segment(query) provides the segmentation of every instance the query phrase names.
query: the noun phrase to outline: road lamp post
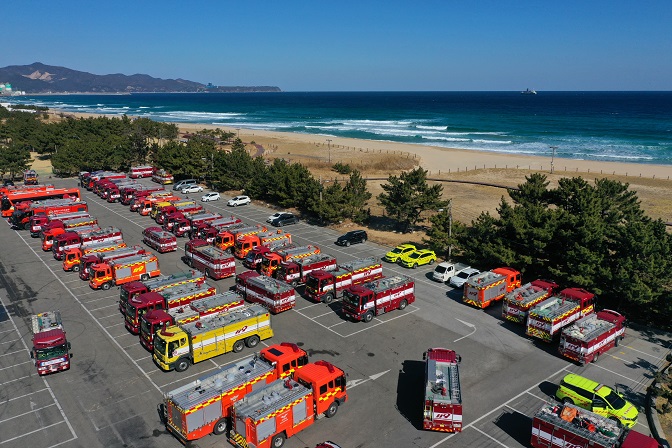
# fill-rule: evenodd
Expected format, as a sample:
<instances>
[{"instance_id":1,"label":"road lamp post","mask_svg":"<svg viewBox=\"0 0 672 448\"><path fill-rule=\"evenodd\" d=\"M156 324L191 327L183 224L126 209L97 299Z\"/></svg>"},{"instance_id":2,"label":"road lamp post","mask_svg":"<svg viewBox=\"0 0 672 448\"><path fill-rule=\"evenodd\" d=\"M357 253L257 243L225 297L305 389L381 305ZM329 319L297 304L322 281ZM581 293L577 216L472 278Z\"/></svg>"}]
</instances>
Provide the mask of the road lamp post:
<instances>
[{"instance_id":1,"label":"road lamp post","mask_svg":"<svg viewBox=\"0 0 672 448\"><path fill-rule=\"evenodd\" d=\"M559 147L557 146L550 146L550 149L552 149L551 168L550 173L553 174L554 172L554 158L556 150Z\"/></svg>"},{"instance_id":2,"label":"road lamp post","mask_svg":"<svg viewBox=\"0 0 672 448\"><path fill-rule=\"evenodd\" d=\"M328 143L328 161L330 165L331 163L331 157L330 148L330 144L332 140L333 139L326 139L326 140Z\"/></svg>"}]
</instances>

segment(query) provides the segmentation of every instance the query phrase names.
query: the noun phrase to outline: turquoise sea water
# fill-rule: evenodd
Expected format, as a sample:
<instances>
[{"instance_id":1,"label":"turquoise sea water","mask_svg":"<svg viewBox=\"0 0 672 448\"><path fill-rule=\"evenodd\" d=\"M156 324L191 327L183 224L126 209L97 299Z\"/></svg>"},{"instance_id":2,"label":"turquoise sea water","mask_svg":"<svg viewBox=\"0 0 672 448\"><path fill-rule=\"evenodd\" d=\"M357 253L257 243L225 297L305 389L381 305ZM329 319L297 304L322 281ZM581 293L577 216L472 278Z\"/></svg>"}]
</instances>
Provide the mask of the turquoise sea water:
<instances>
[{"instance_id":1,"label":"turquoise sea water","mask_svg":"<svg viewBox=\"0 0 672 448\"><path fill-rule=\"evenodd\" d=\"M524 95L518 92L282 92L278 93L219 94L52 95L11 98L11 102L41 105L66 111L141 116L160 121L227 125L233 128L268 130L309 134L325 137L334 136L521 154L548 156L556 146L556 157L564 158L672 165L672 92L540 92L536 95Z\"/></svg>"}]
</instances>

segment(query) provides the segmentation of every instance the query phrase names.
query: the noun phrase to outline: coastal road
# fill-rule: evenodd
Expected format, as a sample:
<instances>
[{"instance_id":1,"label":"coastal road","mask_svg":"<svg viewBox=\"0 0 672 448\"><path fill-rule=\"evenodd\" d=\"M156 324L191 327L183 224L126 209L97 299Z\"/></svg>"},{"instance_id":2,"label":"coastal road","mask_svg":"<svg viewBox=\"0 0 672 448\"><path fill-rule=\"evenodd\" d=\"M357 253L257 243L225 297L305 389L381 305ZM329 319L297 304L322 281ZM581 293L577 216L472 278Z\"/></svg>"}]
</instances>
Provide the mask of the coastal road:
<instances>
[{"instance_id":1,"label":"coastal road","mask_svg":"<svg viewBox=\"0 0 672 448\"><path fill-rule=\"evenodd\" d=\"M388 313L367 324L345 321L338 316L338 304L327 306L298 298L296 309L272 317L275 336L267 345L283 341L296 342L311 354L311 360L326 359L348 372L349 400L334 419L323 419L286 442L288 448L312 447L327 438L347 447L529 447L530 417L544 400L550 401L562 376L569 372L580 373L625 391L626 397L641 407L646 387L671 346L669 335L629 331L622 345L600 359L600 363L579 367L557 356L556 347L525 339L523 329L501 320L499 304L486 312L462 305L460 293L430 279L431 266L410 270L384 263L384 276L406 274L415 278L417 301L405 310ZM136 337L127 332L117 306L118 290L94 291L74 273L66 273L50 253L41 252L38 239L0 224L0 277L0 446L71 447L177 447L182 445L161 426L156 408L165 393L252 352L224 355L192 366L185 372L160 372ZM421 431L423 376L422 352L436 346L454 349L462 356L461 375L465 430L458 435ZM74 356L71 370L42 378L37 375L29 357L30 337L29 314L60 308ZM380 257L390 249L370 242L345 248L333 245L338 233L303 223L285 228L298 244L315 244L341 262L368 256ZM154 222L118 204L110 204L83 189L84 198L102 226L119 226L128 244L141 244L141 231ZM229 208L224 200L207 204L207 208L225 214L234 214L249 223L262 223L274 211L257 205ZM179 251L159 256L162 272L173 273L189 269L181 260L183 239ZM193 444L200 447L228 446L222 436L210 435ZM213 282L223 292L235 283L232 278ZM648 433L643 414L636 429ZM73 185L75 181L67 178L53 183Z\"/></svg>"}]
</instances>

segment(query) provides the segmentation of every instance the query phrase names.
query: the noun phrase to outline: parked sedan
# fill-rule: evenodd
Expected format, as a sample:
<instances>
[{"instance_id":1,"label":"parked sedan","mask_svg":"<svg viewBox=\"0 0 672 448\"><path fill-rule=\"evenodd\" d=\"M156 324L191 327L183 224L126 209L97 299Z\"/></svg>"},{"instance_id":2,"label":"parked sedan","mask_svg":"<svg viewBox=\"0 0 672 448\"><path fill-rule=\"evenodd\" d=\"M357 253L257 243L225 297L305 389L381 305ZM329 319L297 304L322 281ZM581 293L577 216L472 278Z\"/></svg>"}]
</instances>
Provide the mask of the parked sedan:
<instances>
[{"instance_id":1,"label":"parked sedan","mask_svg":"<svg viewBox=\"0 0 672 448\"><path fill-rule=\"evenodd\" d=\"M226 203L228 204L226 205L235 207L241 205L247 205L251 203L251 198L250 200L249 196L240 195L235 197L231 199Z\"/></svg>"},{"instance_id":2,"label":"parked sedan","mask_svg":"<svg viewBox=\"0 0 672 448\"><path fill-rule=\"evenodd\" d=\"M467 281L471 278L481 273L479 270L472 268L467 268L451 278L449 282L449 285L454 288L462 288Z\"/></svg>"},{"instance_id":3,"label":"parked sedan","mask_svg":"<svg viewBox=\"0 0 672 448\"><path fill-rule=\"evenodd\" d=\"M203 188L199 185L190 185L185 187L180 191L185 194L190 193L195 193L202 192L203 190Z\"/></svg>"},{"instance_id":4,"label":"parked sedan","mask_svg":"<svg viewBox=\"0 0 672 448\"><path fill-rule=\"evenodd\" d=\"M201 201L204 202L215 201L220 200L220 194L217 192L210 192L212 193L207 193L202 196Z\"/></svg>"},{"instance_id":5,"label":"parked sedan","mask_svg":"<svg viewBox=\"0 0 672 448\"><path fill-rule=\"evenodd\" d=\"M436 261L437 257L434 251L426 249L422 249L420 250L416 250L405 255L400 258L399 264L405 267L412 268L417 268L417 266L428 264L432 264Z\"/></svg>"},{"instance_id":6,"label":"parked sedan","mask_svg":"<svg viewBox=\"0 0 672 448\"><path fill-rule=\"evenodd\" d=\"M299 221L298 217L297 217L291 213L284 213L279 217L272 221L271 224L276 227L281 227L287 225L298 223Z\"/></svg>"}]
</instances>

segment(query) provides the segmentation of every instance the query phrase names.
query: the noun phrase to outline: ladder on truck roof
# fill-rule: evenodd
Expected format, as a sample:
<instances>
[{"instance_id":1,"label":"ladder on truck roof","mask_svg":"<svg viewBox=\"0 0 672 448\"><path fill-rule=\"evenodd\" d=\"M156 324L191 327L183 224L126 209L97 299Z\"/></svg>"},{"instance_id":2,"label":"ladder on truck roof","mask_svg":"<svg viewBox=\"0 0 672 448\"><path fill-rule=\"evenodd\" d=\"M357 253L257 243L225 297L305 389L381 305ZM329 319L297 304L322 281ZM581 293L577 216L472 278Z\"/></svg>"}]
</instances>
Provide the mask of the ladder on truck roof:
<instances>
[{"instance_id":1,"label":"ladder on truck roof","mask_svg":"<svg viewBox=\"0 0 672 448\"><path fill-rule=\"evenodd\" d=\"M410 282L411 278L407 276L401 275L396 276L383 278L366 283L362 286L375 292L383 291L402 284Z\"/></svg>"},{"instance_id":2,"label":"ladder on truck roof","mask_svg":"<svg viewBox=\"0 0 672 448\"><path fill-rule=\"evenodd\" d=\"M545 404L536 412L535 417L573 434L577 434L589 441L604 446L617 446L619 440L625 429L620 426L617 422L569 404L559 405L549 404ZM564 439L566 435L561 436Z\"/></svg>"},{"instance_id":3,"label":"ladder on truck roof","mask_svg":"<svg viewBox=\"0 0 672 448\"><path fill-rule=\"evenodd\" d=\"M352 272L356 271L365 267L368 267L372 265L377 264L377 260L373 257L367 257L365 258L358 259L348 262L339 264L339 266Z\"/></svg>"},{"instance_id":4,"label":"ladder on truck roof","mask_svg":"<svg viewBox=\"0 0 672 448\"><path fill-rule=\"evenodd\" d=\"M261 275L257 276L248 278L248 283L253 284L273 293L280 293L288 291L294 288L292 286L284 282L278 280L274 278Z\"/></svg>"}]
</instances>

